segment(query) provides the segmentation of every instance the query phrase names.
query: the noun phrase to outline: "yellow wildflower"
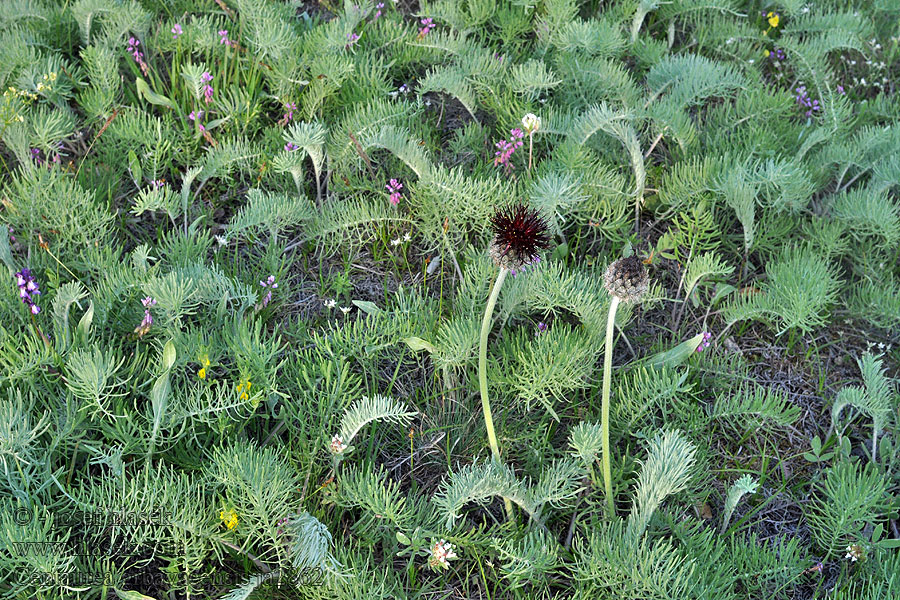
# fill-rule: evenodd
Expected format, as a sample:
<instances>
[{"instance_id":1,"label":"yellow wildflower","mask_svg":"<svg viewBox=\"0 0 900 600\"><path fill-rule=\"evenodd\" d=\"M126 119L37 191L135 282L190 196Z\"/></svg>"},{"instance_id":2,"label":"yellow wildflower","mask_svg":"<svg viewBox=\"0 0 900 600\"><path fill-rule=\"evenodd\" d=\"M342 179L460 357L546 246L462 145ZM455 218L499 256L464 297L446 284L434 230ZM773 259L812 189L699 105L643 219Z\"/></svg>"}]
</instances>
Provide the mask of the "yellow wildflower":
<instances>
[{"instance_id":1,"label":"yellow wildflower","mask_svg":"<svg viewBox=\"0 0 900 600\"><path fill-rule=\"evenodd\" d=\"M200 379L205 379L207 374L207 369L210 365L210 361L207 355L205 353L199 360L201 367L197 374Z\"/></svg>"},{"instance_id":2,"label":"yellow wildflower","mask_svg":"<svg viewBox=\"0 0 900 600\"><path fill-rule=\"evenodd\" d=\"M238 518L237 513L232 509L220 511L219 518L223 521L225 525L229 530L233 530L237 526L238 522Z\"/></svg>"},{"instance_id":3,"label":"yellow wildflower","mask_svg":"<svg viewBox=\"0 0 900 600\"><path fill-rule=\"evenodd\" d=\"M770 11L767 15L767 19L769 24L772 28L777 28L779 24L780 20L780 16L776 13Z\"/></svg>"},{"instance_id":4,"label":"yellow wildflower","mask_svg":"<svg viewBox=\"0 0 900 600\"><path fill-rule=\"evenodd\" d=\"M240 400L245 400L249 398L249 394L252 384L248 379L246 382L246 388L244 383L240 383L237 389L238 394Z\"/></svg>"}]
</instances>

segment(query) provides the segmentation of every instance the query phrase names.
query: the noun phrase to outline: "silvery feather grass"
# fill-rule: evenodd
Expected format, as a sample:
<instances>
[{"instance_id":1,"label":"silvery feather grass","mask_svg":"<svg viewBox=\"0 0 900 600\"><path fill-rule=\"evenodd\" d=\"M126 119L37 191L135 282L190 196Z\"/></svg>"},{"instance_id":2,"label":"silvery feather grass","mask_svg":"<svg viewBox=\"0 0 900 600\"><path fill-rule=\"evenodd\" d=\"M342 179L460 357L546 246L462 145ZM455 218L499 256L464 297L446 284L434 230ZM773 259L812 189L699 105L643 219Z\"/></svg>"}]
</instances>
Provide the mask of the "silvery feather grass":
<instances>
[{"instance_id":1,"label":"silvery feather grass","mask_svg":"<svg viewBox=\"0 0 900 600\"><path fill-rule=\"evenodd\" d=\"M859 0L761 5L740 0L689 2L446 0L424 3L246 0L8 0L0 3L0 597L13 599L204 598L416 598L428 596L527 598L881 599L898 596L896 507L900 469L897 379L900 315L900 109L896 100L900 30L893 2ZM620 303L604 286L605 266L629 255L653 274L639 305ZM517 204L537 212L543 225L531 248L507 234L535 220L495 222L498 210ZM139 513L153 516L126 528L112 520ZM605 278L618 294L631 279ZM500 499L517 508L507 521Z\"/></svg>"}]
</instances>

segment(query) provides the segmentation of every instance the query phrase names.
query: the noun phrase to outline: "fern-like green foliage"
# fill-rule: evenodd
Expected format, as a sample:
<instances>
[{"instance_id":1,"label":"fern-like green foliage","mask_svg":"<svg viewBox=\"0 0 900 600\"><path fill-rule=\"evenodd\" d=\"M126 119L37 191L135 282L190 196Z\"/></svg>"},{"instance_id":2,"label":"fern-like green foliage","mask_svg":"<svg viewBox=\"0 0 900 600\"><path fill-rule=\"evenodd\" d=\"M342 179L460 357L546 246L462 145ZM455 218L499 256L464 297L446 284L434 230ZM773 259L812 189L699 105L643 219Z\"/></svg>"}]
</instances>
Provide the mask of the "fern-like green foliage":
<instances>
[{"instance_id":1,"label":"fern-like green foliage","mask_svg":"<svg viewBox=\"0 0 900 600\"><path fill-rule=\"evenodd\" d=\"M696 447L677 430L666 430L657 434L650 442L647 457L643 462L634 496L632 512L628 518L625 539L628 545L636 546L646 530L651 517L666 497L683 490L689 482L692 468L695 462Z\"/></svg>"},{"instance_id":2,"label":"fern-like green foliage","mask_svg":"<svg viewBox=\"0 0 900 600\"><path fill-rule=\"evenodd\" d=\"M780 326L778 336L793 328L807 332L825 323L825 312L837 296L840 286L834 267L819 257L806 246L787 246L779 257L766 265L766 280L760 283L761 293L747 293L726 307L723 312L729 322L760 317L777 319Z\"/></svg>"},{"instance_id":3,"label":"fern-like green foliage","mask_svg":"<svg viewBox=\"0 0 900 600\"><path fill-rule=\"evenodd\" d=\"M829 557L844 552L848 544L862 539L864 526L872 523L888 509L891 499L887 491L889 484L886 476L870 463L860 464L844 460L829 469L825 478L817 487L817 493L812 502L806 507L805 512L815 543Z\"/></svg>"},{"instance_id":4,"label":"fern-like green foliage","mask_svg":"<svg viewBox=\"0 0 900 600\"><path fill-rule=\"evenodd\" d=\"M751 430L765 423L770 423L782 427L787 427L793 424L800 416L801 408L791 404L785 393L760 386L744 386L735 392L718 395L709 410L710 416L715 419L722 420L734 427L743 430Z\"/></svg>"},{"instance_id":5,"label":"fern-like green foliage","mask_svg":"<svg viewBox=\"0 0 900 600\"><path fill-rule=\"evenodd\" d=\"M375 395L371 398L366 396L352 404L347 410L341 420L340 433L343 443L349 445L362 428L373 421L384 421L405 424L418 414L417 411L408 411L405 406L389 397Z\"/></svg>"},{"instance_id":6,"label":"fern-like green foliage","mask_svg":"<svg viewBox=\"0 0 900 600\"><path fill-rule=\"evenodd\" d=\"M746 494L750 494L755 492L759 484L749 475L744 475L736 481L731 487L728 492L723 512L721 531L725 531L737 505L741 498Z\"/></svg>"},{"instance_id":7,"label":"fern-like green foliage","mask_svg":"<svg viewBox=\"0 0 900 600\"><path fill-rule=\"evenodd\" d=\"M869 352L865 352L857 361L862 375L864 386L846 386L839 391L832 406L831 415L831 423L835 431L842 411L846 408L853 408L865 414L872 420L873 433L872 442L872 461L876 458L878 434L890 423L899 402L893 390L893 383L885 374L882 360Z\"/></svg>"},{"instance_id":8,"label":"fern-like green foliage","mask_svg":"<svg viewBox=\"0 0 900 600\"><path fill-rule=\"evenodd\" d=\"M542 529L534 529L519 541L513 540L495 541L494 546L502 562L500 569L503 576L509 583L511 588L515 589L544 580L552 573L559 563L559 543Z\"/></svg>"},{"instance_id":9,"label":"fern-like green foliage","mask_svg":"<svg viewBox=\"0 0 900 600\"><path fill-rule=\"evenodd\" d=\"M593 527L586 538L576 537L573 546L575 559L573 567L573 577L580 597L585 598L610 595L651 600L668 600L672 598L689 597L697 584L696 565L693 557L685 556L670 540L641 538L633 543L628 543L624 524L620 519Z\"/></svg>"}]
</instances>

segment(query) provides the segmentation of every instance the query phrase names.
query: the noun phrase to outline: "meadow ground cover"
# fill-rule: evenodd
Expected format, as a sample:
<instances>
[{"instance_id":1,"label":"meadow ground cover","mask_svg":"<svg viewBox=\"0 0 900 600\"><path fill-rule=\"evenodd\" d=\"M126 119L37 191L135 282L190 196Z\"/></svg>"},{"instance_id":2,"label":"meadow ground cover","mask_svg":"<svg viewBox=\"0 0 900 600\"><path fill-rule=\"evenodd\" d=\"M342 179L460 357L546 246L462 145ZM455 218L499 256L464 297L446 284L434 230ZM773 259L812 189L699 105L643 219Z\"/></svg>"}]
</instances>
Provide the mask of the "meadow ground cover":
<instances>
[{"instance_id":1,"label":"meadow ground cover","mask_svg":"<svg viewBox=\"0 0 900 600\"><path fill-rule=\"evenodd\" d=\"M0 21L0 596L19 599L480 598L766 599L900 599L900 201L900 101L900 4L894 0L672 1L481 0L328 2L276 0L2 0Z\"/></svg>"}]
</instances>

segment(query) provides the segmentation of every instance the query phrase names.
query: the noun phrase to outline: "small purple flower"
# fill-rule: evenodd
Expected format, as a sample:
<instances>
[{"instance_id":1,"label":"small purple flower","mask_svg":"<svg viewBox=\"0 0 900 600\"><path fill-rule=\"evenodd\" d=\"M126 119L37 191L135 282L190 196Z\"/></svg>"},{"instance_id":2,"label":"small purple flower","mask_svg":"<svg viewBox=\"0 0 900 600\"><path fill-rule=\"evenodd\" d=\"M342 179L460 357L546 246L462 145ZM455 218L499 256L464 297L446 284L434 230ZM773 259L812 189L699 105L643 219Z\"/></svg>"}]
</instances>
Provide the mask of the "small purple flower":
<instances>
[{"instance_id":1,"label":"small purple flower","mask_svg":"<svg viewBox=\"0 0 900 600\"><path fill-rule=\"evenodd\" d=\"M402 197L400 191L403 187L403 184L396 179L392 178L385 187L390 192L389 201L394 205L398 205Z\"/></svg>"},{"instance_id":2,"label":"small purple flower","mask_svg":"<svg viewBox=\"0 0 900 600\"><path fill-rule=\"evenodd\" d=\"M433 19L431 18L423 18L420 22L424 27L419 31L418 38L422 39L429 34L430 31L434 28Z\"/></svg>"},{"instance_id":3,"label":"small purple flower","mask_svg":"<svg viewBox=\"0 0 900 600\"><path fill-rule=\"evenodd\" d=\"M270 275L265 281L259 281L260 285L268 290L266 295L263 300L261 306L257 306L257 309L264 308L268 305L272 298L272 290L278 288L274 275Z\"/></svg>"},{"instance_id":4,"label":"small purple flower","mask_svg":"<svg viewBox=\"0 0 900 600\"><path fill-rule=\"evenodd\" d=\"M200 121L205 111L193 111L187 116L191 121L195 121L201 131L205 131L204 127Z\"/></svg>"},{"instance_id":5,"label":"small purple flower","mask_svg":"<svg viewBox=\"0 0 900 600\"><path fill-rule=\"evenodd\" d=\"M376 4L376 8L377 10L373 18L373 21L378 19L382 14L382 10L384 7L384 2L380 2Z\"/></svg>"},{"instance_id":6,"label":"small purple flower","mask_svg":"<svg viewBox=\"0 0 900 600\"><path fill-rule=\"evenodd\" d=\"M9 240L11 244L15 244L16 243L16 239L14 235L13 235L15 230L12 226L8 225L9 239Z\"/></svg>"},{"instance_id":7,"label":"small purple flower","mask_svg":"<svg viewBox=\"0 0 900 600\"><path fill-rule=\"evenodd\" d=\"M151 186L155 189L158 189L166 185L166 182L163 180L153 180L150 182Z\"/></svg>"},{"instance_id":8,"label":"small purple flower","mask_svg":"<svg viewBox=\"0 0 900 600\"><path fill-rule=\"evenodd\" d=\"M548 326L543 322L539 322L537 325L537 330L535 333L535 337L537 337L548 329Z\"/></svg>"},{"instance_id":9,"label":"small purple flower","mask_svg":"<svg viewBox=\"0 0 900 600\"><path fill-rule=\"evenodd\" d=\"M525 272L527 267L531 265L531 266L535 265L540 262L540 257L535 255L532 261L526 262L521 266L517 269L510 269L510 273L514 278L517 274Z\"/></svg>"},{"instance_id":10,"label":"small purple flower","mask_svg":"<svg viewBox=\"0 0 900 600\"><path fill-rule=\"evenodd\" d=\"M178 39L179 36L183 34L183 32L182 28L180 24L175 24L171 30L171 32L173 35L173 39Z\"/></svg>"},{"instance_id":11,"label":"small purple flower","mask_svg":"<svg viewBox=\"0 0 900 600\"><path fill-rule=\"evenodd\" d=\"M33 297L41 294L39 287L33 274L27 267L14 274L19 290L19 296L23 303L29 306L30 310L33 315L39 314L41 310L35 303Z\"/></svg>"},{"instance_id":12,"label":"small purple flower","mask_svg":"<svg viewBox=\"0 0 900 600\"><path fill-rule=\"evenodd\" d=\"M514 151L523 145L522 139L525 133L519 128L511 129L511 135L509 140L502 140L494 145L498 149L495 153L494 166L503 165L508 168L513 168L509 161Z\"/></svg>"},{"instance_id":13,"label":"small purple flower","mask_svg":"<svg viewBox=\"0 0 900 600\"><path fill-rule=\"evenodd\" d=\"M845 90L843 86L839 84L837 86L837 90L839 94L843 95L845 94Z\"/></svg>"},{"instance_id":14,"label":"small purple flower","mask_svg":"<svg viewBox=\"0 0 900 600\"><path fill-rule=\"evenodd\" d=\"M127 51L132 54L134 59L139 65L145 77L149 75L149 69L144 59L144 55L138 48L140 45L140 41L133 37L129 37Z\"/></svg>"},{"instance_id":15,"label":"small purple flower","mask_svg":"<svg viewBox=\"0 0 900 600\"><path fill-rule=\"evenodd\" d=\"M347 39L349 40L345 47L348 49L354 45L360 39L360 35L352 32L347 34Z\"/></svg>"},{"instance_id":16,"label":"small purple flower","mask_svg":"<svg viewBox=\"0 0 900 600\"><path fill-rule=\"evenodd\" d=\"M221 30L217 32L220 37L220 44L225 46L232 47L236 45L233 41L228 38L228 30Z\"/></svg>"},{"instance_id":17,"label":"small purple flower","mask_svg":"<svg viewBox=\"0 0 900 600\"><path fill-rule=\"evenodd\" d=\"M409 92L409 88L407 84L403 84L398 88L398 92L403 94L407 94Z\"/></svg>"},{"instance_id":18,"label":"small purple flower","mask_svg":"<svg viewBox=\"0 0 900 600\"><path fill-rule=\"evenodd\" d=\"M703 350L709 347L711 338L712 336L710 332L704 332L701 342L698 346L695 351L698 352L703 352Z\"/></svg>"},{"instance_id":19,"label":"small purple flower","mask_svg":"<svg viewBox=\"0 0 900 600\"><path fill-rule=\"evenodd\" d=\"M149 296L141 300L141 302L145 309L145 313L140 325L133 331L138 334L138 337L143 337L150 329L153 323L153 319L150 310L150 308L156 305L156 300Z\"/></svg>"},{"instance_id":20,"label":"small purple flower","mask_svg":"<svg viewBox=\"0 0 900 600\"><path fill-rule=\"evenodd\" d=\"M213 78L209 72L203 72L200 80L203 85L202 89L207 105L211 102L214 91L213 87L209 85Z\"/></svg>"},{"instance_id":21,"label":"small purple flower","mask_svg":"<svg viewBox=\"0 0 900 600\"><path fill-rule=\"evenodd\" d=\"M293 120L294 112L297 108L296 103L287 103L285 107L286 112L283 118L283 123L286 124Z\"/></svg>"},{"instance_id":22,"label":"small purple flower","mask_svg":"<svg viewBox=\"0 0 900 600\"><path fill-rule=\"evenodd\" d=\"M805 86L800 86L795 89L794 93L796 94L795 99L801 109L807 109L804 114L807 118L812 117L815 112L819 112L821 108L818 100L814 100L810 98L806 89Z\"/></svg>"},{"instance_id":23,"label":"small purple flower","mask_svg":"<svg viewBox=\"0 0 900 600\"><path fill-rule=\"evenodd\" d=\"M291 152L298 149L299 147L291 142L287 142L284 147L284 151Z\"/></svg>"}]
</instances>

